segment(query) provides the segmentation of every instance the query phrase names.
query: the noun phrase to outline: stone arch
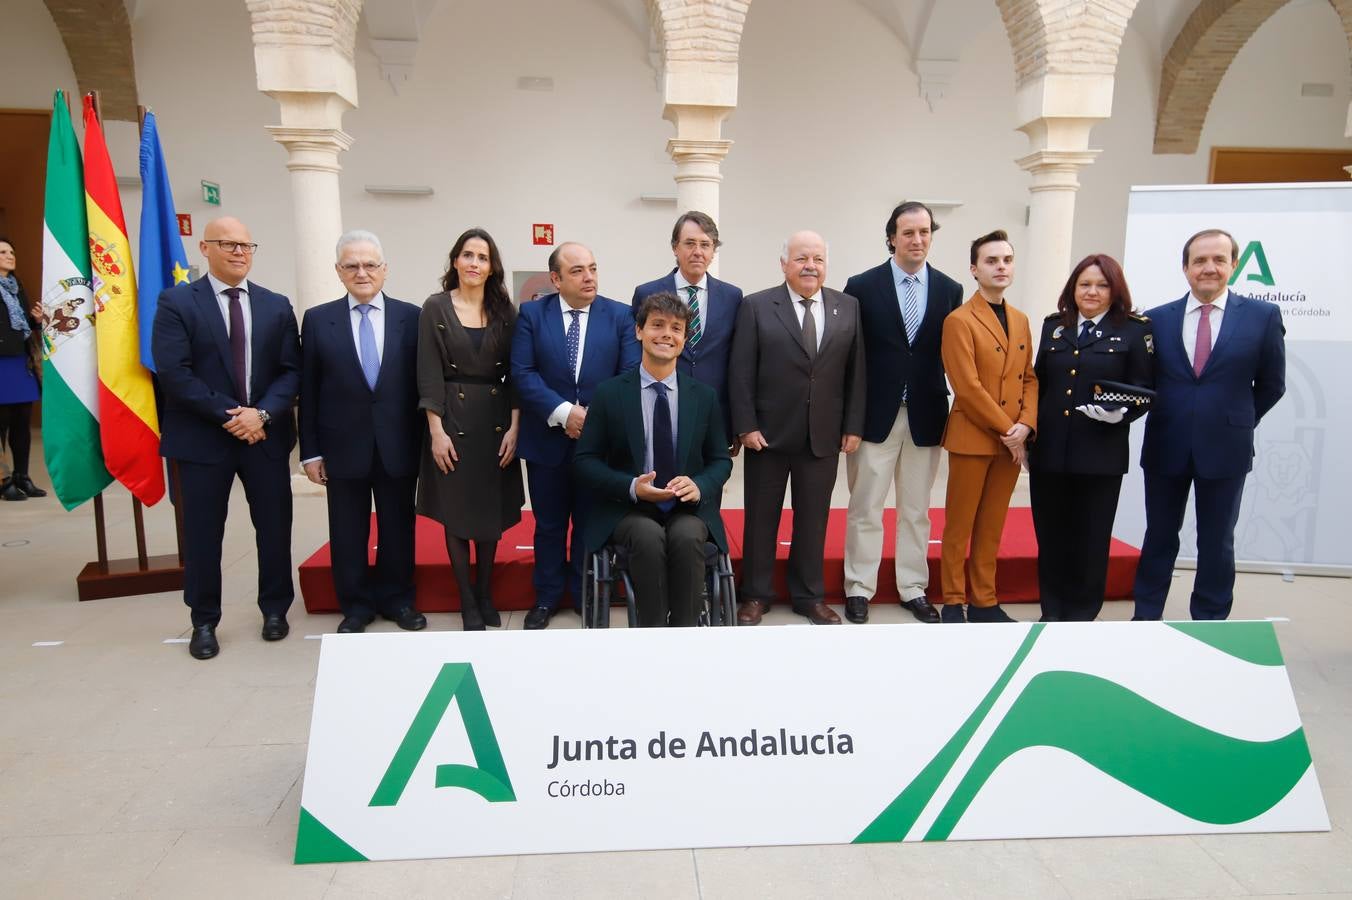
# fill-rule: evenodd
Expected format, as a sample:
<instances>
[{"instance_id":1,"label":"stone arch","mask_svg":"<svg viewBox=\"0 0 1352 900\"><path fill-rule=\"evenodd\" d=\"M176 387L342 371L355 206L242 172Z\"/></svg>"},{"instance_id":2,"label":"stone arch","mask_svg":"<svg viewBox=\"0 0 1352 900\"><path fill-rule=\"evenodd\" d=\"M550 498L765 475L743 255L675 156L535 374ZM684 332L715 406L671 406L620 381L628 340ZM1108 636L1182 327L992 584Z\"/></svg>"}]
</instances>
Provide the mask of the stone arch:
<instances>
[{"instance_id":1,"label":"stone arch","mask_svg":"<svg viewBox=\"0 0 1352 900\"><path fill-rule=\"evenodd\" d=\"M1048 75L1068 75L1113 76L1125 30L1139 0L1099 0L1090 4L1079 0L996 0L1013 51L1017 88Z\"/></svg>"},{"instance_id":2,"label":"stone arch","mask_svg":"<svg viewBox=\"0 0 1352 900\"><path fill-rule=\"evenodd\" d=\"M648 0L651 20L663 62L668 65L674 62L737 64L742 33L751 0Z\"/></svg>"},{"instance_id":3,"label":"stone arch","mask_svg":"<svg viewBox=\"0 0 1352 900\"><path fill-rule=\"evenodd\" d=\"M136 85L131 28L126 6L119 0L45 0L45 4L63 40L81 93L98 90L101 114L106 119L137 122L138 93Z\"/></svg>"},{"instance_id":4,"label":"stone arch","mask_svg":"<svg viewBox=\"0 0 1352 900\"><path fill-rule=\"evenodd\" d=\"M356 31L363 0L246 0L251 19L254 47L311 47L335 50L350 61L353 57Z\"/></svg>"},{"instance_id":5,"label":"stone arch","mask_svg":"<svg viewBox=\"0 0 1352 900\"><path fill-rule=\"evenodd\" d=\"M1222 79L1241 48L1267 20L1290 0L1202 0L1185 23L1164 59L1157 112L1154 152L1158 154L1191 154L1197 151L1209 108ZM1352 0L1329 0L1342 22L1352 53Z\"/></svg>"}]
</instances>

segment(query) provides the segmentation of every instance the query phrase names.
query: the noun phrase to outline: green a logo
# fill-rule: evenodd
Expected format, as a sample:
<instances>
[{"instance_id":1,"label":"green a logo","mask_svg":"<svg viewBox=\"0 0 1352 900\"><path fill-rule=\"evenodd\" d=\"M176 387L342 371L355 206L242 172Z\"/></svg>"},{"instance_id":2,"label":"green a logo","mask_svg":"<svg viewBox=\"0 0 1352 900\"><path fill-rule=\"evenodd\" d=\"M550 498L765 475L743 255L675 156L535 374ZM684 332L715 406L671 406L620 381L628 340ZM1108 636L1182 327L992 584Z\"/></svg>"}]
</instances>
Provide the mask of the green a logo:
<instances>
[{"instance_id":1,"label":"green a logo","mask_svg":"<svg viewBox=\"0 0 1352 900\"><path fill-rule=\"evenodd\" d=\"M452 699L456 700L475 760L475 766L444 764L436 767L436 788L459 787L472 791L490 802L516 801L515 795L496 736L471 664L465 663L446 663L442 667L372 797L369 806L393 806L397 804L432 737L442 721Z\"/></svg>"},{"instance_id":2,"label":"green a logo","mask_svg":"<svg viewBox=\"0 0 1352 900\"><path fill-rule=\"evenodd\" d=\"M1259 283L1266 286L1273 286L1275 283L1261 241L1250 241L1240 256L1228 285L1235 285L1252 257L1257 267L1257 271L1248 275L1246 280Z\"/></svg>"}]
</instances>

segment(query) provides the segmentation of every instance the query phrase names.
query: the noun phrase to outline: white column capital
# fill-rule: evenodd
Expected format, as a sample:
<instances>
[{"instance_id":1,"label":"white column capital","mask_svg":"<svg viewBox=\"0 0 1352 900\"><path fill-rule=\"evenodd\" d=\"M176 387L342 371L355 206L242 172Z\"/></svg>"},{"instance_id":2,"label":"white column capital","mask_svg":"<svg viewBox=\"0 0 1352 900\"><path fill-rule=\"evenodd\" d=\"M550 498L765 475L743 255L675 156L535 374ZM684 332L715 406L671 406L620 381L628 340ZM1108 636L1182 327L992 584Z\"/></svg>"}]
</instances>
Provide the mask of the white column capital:
<instances>
[{"instance_id":1,"label":"white column capital","mask_svg":"<svg viewBox=\"0 0 1352 900\"><path fill-rule=\"evenodd\" d=\"M337 155L353 146L353 138L341 129L279 126L264 126L273 139L287 148L289 156L286 166L291 171L312 171L336 174L342 170Z\"/></svg>"},{"instance_id":2,"label":"white column capital","mask_svg":"<svg viewBox=\"0 0 1352 900\"><path fill-rule=\"evenodd\" d=\"M695 163L712 163L716 168L731 149L733 141L724 139L693 139L671 138L666 145L667 152L678 165L678 173L680 164L684 162Z\"/></svg>"},{"instance_id":3,"label":"white column capital","mask_svg":"<svg viewBox=\"0 0 1352 900\"><path fill-rule=\"evenodd\" d=\"M1050 191L1077 191L1079 186L1078 174L1081 169L1092 163L1101 151L1096 149L1066 150L1040 149L1017 160L1017 164L1032 175L1031 192Z\"/></svg>"}]
</instances>

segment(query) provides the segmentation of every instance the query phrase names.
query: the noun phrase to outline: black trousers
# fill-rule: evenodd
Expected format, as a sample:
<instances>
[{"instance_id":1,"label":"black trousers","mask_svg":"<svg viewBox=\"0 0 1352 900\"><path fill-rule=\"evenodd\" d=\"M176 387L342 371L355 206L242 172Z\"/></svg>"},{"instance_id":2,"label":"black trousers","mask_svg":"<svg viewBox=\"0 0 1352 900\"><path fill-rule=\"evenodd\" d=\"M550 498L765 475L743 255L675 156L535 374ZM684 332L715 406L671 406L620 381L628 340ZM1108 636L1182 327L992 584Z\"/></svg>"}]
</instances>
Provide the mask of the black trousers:
<instances>
[{"instance_id":1,"label":"black trousers","mask_svg":"<svg viewBox=\"0 0 1352 900\"><path fill-rule=\"evenodd\" d=\"M258 566L257 604L264 615L285 615L294 598L291 557L292 496L287 455L276 459L264 453L261 444L250 446L240 441L223 462L206 464L181 460L179 464L184 526L185 604L190 607L193 626L218 623L221 617L221 556L231 488L237 475L243 484L256 539Z\"/></svg>"},{"instance_id":2,"label":"black trousers","mask_svg":"<svg viewBox=\"0 0 1352 900\"><path fill-rule=\"evenodd\" d=\"M581 584L585 551L583 539L585 518L590 505L590 496L587 490L577 485L572 475L572 450L558 467L527 461L527 476L533 513L535 518L533 586L536 594L534 603L553 609L558 608L566 591L571 596L574 609L581 609Z\"/></svg>"},{"instance_id":3,"label":"black trousers","mask_svg":"<svg viewBox=\"0 0 1352 900\"><path fill-rule=\"evenodd\" d=\"M629 560L628 571L635 593L638 627L695 626L700 612L705 570L705 549L708 538L708 527L697 515L677 508L665 517L653 506L650 511L640 508L627 514L616 526L611 540L627 549Z\"/></svg>"},{"instance_id":4,"label":"black trousers","mask_svg":"<svg viewBox=\"0 0 1352 900\"><path fill-rule=\"evenodd\" d=\"M838 455L816 457L807 452L787 453L766 449L746 452L744 491L745 517L741 597L771 604L775 597L773 579L779 527L786 487L791 483L793 517L791 545L788 560L787 587L794 609L801 613L824 599L823 557L831 497L837 475Z\"/></svg>"},{"instance_id":5,"label":"black trousers","mask_svg":"<svg viewBox=\"0 0 1352 900\"><path fill-rule=\"evenodd\" d=\"M336 593L344 616L370 620L377 614L393 615L400 610L414 606L415 506L416 476L394 477L387 474L377 452L373 452L371 471L363 478L329 478L326 486L332 569ZM369 566L367 549L370 535L370 515L373 498L378 529L376 563Z\"/></svg>"},{"instance_id":6,"label":"black trousers","mask_svg":"<svg viewBox=\"0 0 1352 900\"><path fill-rule=\"evenodd\" d=\"M1042 617L1066 621L1092 621L1100 613L1106 588L1106 576L1113 524L1122 480L1122 475L1090 475L1032 471L1029 480L1031 505L1038 545L1038 572Z\"/></svg>"}]
</instances>

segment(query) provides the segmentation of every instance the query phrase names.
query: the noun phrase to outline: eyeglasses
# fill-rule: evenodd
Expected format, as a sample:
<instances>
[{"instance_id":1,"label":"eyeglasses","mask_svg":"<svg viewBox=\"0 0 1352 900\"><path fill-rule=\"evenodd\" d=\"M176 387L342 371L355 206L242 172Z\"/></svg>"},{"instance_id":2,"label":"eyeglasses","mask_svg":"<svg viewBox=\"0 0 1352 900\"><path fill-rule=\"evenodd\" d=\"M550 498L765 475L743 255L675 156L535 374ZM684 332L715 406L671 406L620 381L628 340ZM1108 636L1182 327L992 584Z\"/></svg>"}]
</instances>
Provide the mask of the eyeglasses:
<instances>
[{"instance_id":1,"label":"eyeglasses","mask_svg":"<svg viewBox=\"0 0 1352 900\"><path fill-rule=\"evenodd\" d=\"M363 270L371 272L377 271L385 266L385 262L360 262L354 263L339 264L338 268L345 274L352 275Z\"/></svg>"},{"instance_id":2,"label":"eyeglasses","mask_svg":"<svg viewBox=\"0 0 1352 900\"><path fill-rule=\"evenodd\" d=\"M206 239L203 243L214 243L224 252L228 254L232 254L236 252L241 252L247 255L252 254L258 249L259 244L250 242L241 242L230 240Z\"/></svg>"}]
</instances>

